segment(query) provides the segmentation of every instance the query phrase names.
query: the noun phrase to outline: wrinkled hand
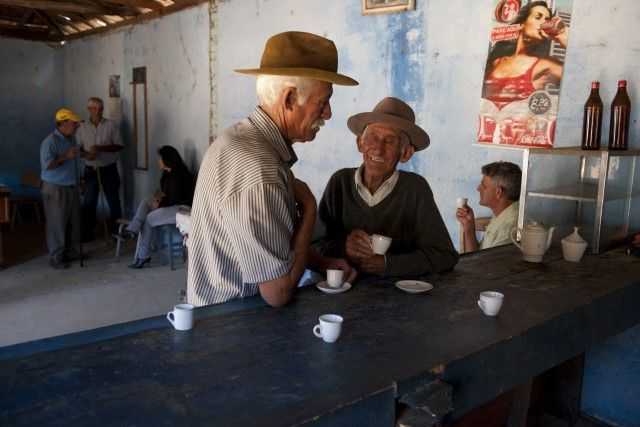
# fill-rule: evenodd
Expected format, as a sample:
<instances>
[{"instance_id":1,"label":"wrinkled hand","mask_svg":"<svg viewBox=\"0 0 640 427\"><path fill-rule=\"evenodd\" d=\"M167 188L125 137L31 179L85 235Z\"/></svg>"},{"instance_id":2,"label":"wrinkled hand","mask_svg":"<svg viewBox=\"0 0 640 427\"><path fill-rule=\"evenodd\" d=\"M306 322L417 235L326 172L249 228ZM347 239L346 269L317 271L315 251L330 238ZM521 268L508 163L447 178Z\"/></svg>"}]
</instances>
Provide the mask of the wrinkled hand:
<instances>
[{"instance_id":1,"label":"wrinkled hand","mask_svg":"<svg viewBox=\"0 0 640 427\"><path fill-rule=\"evenodd\" d=\"M473 209L468 206L461 208L457 208L456 213L456 218L462 225L465 230L475 230L475 218Z\"/></svg>"},{"instance_id":2,"label":"wrinkled hand","mask_svg":"<svg viewBox=\"0 0 640 427\"><path fill-rule=\"evenodd\" d=\"M344 280L349 283L353 284L356 278L358 273L356 269L351 266L345 259L339 258L329 258L326 265L326 270L333 269L338 269L344 271Z\"/></svg>"},{"instance_id":3,"label":"wrinkled hand","mask_svg":"<svg viewBox=\"0 0 640 427\"><path fill-rule=\"evenodd\" d=\"M370 257L362 260L359 265L360 270L367 273L374 274L383 275L386 267L385 258L383 255L374 255Z\"/></svg>"},{"instance_id":4,"label":"wrinkled hand","mask_svg":"<svg viewBox=\"0 0 640 427\"><path fill-rule=\"evenodd\" d=\"M345 244L345 250L348 260L358 263L362 260L372 257L374 253L371 246L371 241L369 235L362 230L356 229L351 232L347 237Z\"/></svg>"},{"instance_id":5,"label":"wrinkled hand","mask_svg":"<svg viewBox=\"0 0 640 427\"><path fill-rule=\"evenodd\" d=\"M294 181L294 191L295 199L297 203L301 209L303 215L311 215L315 216L317 208L316 200L306 183L300 180L296 179Z\"/></svg>"}]
</instances>

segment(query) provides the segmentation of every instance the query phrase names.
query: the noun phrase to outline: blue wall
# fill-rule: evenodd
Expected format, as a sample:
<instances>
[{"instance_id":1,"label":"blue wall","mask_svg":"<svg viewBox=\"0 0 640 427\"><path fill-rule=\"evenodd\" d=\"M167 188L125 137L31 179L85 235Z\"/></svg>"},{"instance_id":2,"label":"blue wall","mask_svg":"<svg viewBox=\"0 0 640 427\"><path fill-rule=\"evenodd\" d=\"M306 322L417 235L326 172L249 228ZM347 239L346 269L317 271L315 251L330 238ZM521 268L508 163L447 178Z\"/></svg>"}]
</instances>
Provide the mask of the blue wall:
<instances>
[{"instance_id":1,"label":"blue wall","mask_svg":"<svg viewBox=\"0 0 640 427\"><path fill-rule=\"evenodd\" d=\"M0 68L0 110L2 115L0 119L0 182L14 187L18 185L20 176L28 169L40 173L39 154L39 147L42 140L55 128L54 112L63 105L64 80L63 75L63 54L61 49L53 48L41 43L4 38L0 38L0 52L2 52L2 64Z\"/></svg>"}]
</instances>

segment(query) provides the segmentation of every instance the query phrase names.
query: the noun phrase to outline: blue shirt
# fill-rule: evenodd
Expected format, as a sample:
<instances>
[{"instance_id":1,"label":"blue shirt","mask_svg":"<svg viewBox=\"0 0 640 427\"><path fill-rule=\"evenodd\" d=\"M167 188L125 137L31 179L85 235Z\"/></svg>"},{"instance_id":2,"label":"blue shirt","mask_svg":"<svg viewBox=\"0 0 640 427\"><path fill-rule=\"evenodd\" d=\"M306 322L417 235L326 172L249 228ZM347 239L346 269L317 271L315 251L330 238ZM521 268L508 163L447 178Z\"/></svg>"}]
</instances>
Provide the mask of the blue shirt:
<instances>
[{"instance_id":1,"label":"blue shirt","mask_svg":"<svg viewBox=\"0 0 640 427\"><path fill-rule=\"evenodd\" d=\"M40 150L41 174L41 179L48 183L63 186L71 186L76 184L75 160L67 160L55 169L47 169L49 163L59 157L70 148L75 145L74 139L66 137L56 129L53 133L49 134L42 142Z\"/></svg>"}]
</instances>

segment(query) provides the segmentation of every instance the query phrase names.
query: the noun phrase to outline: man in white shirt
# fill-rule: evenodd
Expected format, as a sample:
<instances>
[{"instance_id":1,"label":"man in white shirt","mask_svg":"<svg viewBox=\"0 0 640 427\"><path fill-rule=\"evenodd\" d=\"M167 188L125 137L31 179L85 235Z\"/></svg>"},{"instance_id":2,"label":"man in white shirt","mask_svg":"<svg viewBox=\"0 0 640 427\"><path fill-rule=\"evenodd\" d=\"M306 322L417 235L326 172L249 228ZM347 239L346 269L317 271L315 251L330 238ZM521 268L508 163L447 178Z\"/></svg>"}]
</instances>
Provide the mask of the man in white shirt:
<instances>
[{"instance_id":1,"label":"man in white shirt","mask_svg":"<svg viewBox=\"0 0 640 427\"><path fill-rule=\"evenodd\" d=\"M85 181L85 196L83 206L83 236L86 241L93 240L96 223L96 209L100 191L104 192L110 211L109 229L112 234L116 232L116 220L122 217L120 199L119 195L120 181L117 165L120 150L124 148L119 128L117 123L103 117L104 103L100 98L93 97L88 100L89 121L83 122L77 132L76 138L85 151L96 155L96 160L86 162L84 177Z\"/></svg>"},{"instance_id":2,"label":"man in white shirt","mask_svg":"<svg viewBox=\"0 0 640 427\"><path fill-rule=\"evenodd\" d=\"M475 218L473 209L468 206L456 209L456 218L462 225L464 237L464 247L468 252L480 249L485 249L509 243L512 229L517 225L521 180L521 171L518 165L508 162L495 162L482 166L483 178L477 189L480 195L479 205L492 209L493 216L486 229L484 237L479 243L475 233Z\"/></svg>"}]
</instances>

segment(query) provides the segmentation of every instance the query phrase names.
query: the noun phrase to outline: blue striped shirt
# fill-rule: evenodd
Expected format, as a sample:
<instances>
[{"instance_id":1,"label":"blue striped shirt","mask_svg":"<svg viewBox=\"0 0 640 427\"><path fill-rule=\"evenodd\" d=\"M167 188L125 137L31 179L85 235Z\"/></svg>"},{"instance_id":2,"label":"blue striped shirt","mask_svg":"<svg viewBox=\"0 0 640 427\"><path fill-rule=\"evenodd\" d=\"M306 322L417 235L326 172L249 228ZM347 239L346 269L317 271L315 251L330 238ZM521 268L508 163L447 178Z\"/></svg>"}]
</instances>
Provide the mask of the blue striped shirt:
<instances>
[{"instance_id":1,"label":"blue striped shirt","mask_svg":"<svg viewBox=\"0 0 640 427\"><path fill-rule=\"evenodd\" d=\"M187 295L188 301L197 306L221 303L235 298L256 295L259 291L257 284L287 275L293 264L294 256L291 243L296 217L296 207L293 186L293 177L290 168L297 159L289 144L284 140L277 127L265 112L258 107L248 118L225 130L207 150L199 172L192 209L192 226L188 240L189 256Z\"/></svg>"}]
</instances>

